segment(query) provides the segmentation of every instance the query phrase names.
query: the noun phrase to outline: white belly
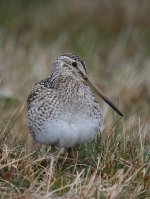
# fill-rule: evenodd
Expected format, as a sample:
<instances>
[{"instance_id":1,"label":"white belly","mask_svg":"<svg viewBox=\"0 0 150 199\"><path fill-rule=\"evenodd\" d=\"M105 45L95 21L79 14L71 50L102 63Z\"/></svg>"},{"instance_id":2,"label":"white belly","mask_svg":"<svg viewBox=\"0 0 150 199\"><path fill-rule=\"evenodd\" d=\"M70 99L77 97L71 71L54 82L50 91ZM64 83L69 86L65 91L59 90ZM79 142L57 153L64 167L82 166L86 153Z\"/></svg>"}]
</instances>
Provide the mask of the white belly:
<instances>
[{"instance_id":1,"label":"white belly","mask_svg":"<svg viewBox=\"0 0 150 199\"><path fill-rule=\"evenodd\" d=\"M99 120L87 118L79 116L79 117L73 120L74 121L63 119L62 119L55 121L50 120L45 122L43 126L42 125L42 129L40 132L36 133L35 138L39 143L46 144L54 144L65 148L73 146L75 144L85 142L95 137L95 136L98 132L97 129L99 126Z\"/></svg>"}]
</instances>

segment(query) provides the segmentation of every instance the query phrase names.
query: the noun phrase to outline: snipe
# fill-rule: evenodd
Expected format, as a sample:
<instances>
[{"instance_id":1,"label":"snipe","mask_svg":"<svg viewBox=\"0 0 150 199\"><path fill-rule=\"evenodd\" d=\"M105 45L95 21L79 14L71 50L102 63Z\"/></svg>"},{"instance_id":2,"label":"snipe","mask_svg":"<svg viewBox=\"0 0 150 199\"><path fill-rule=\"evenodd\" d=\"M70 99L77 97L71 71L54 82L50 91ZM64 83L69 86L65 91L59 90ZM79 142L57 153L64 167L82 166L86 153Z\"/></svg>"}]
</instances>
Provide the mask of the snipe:
<instances>
[{"instance_id":1,"label":"snipe","mask_svg":"<svg viewBox=\"0 0 150 199\"><path fill-rule=\"evenodd\" d=\"M85 62L78 56L74 55L70 53L67 53L62 55L53 62L52 67L51 75L47 78L37 83L33 88L29 96L27 101L28 107L28 123L29 129L34 139L38 142L44 144L51 144L66 148L67 148L79 143L85 142L95 137L96 134L99 133L102 126L102 109L97 101L93 91L97 92L98 95L106 102L121 116L123 115L102 92L91 82L87 75Z\"/></svg>"}]
</instances>

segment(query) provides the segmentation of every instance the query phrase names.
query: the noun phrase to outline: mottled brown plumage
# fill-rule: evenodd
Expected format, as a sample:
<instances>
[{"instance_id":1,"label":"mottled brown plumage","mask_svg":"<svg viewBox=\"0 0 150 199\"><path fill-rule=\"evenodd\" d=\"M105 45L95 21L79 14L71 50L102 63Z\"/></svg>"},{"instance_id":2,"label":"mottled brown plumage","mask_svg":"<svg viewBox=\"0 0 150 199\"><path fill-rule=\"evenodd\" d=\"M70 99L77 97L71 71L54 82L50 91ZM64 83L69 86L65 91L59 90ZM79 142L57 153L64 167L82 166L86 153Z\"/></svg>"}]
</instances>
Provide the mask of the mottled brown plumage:
<instances>
[{"instance_id":1,"label":"mottled brown plumage","mask_svg":"<svg viewBox=\"0 0 150 199\"><path fill-rule=\"evenodd\" d=\"M79 143L85 142L95 137L96 134L100 131L102 124L102 111L97 101L93 92L87 83L88 83L88 79L86 71L86 67L84 61L78 56L68 53L62 55L53 62L52 67L51 75L47 78L37 83L33 88L29 96L27 101L28 107L28 124L30 132L36 141L43 144L52 144L67 148Z\"/></svg>"}]
</instances>

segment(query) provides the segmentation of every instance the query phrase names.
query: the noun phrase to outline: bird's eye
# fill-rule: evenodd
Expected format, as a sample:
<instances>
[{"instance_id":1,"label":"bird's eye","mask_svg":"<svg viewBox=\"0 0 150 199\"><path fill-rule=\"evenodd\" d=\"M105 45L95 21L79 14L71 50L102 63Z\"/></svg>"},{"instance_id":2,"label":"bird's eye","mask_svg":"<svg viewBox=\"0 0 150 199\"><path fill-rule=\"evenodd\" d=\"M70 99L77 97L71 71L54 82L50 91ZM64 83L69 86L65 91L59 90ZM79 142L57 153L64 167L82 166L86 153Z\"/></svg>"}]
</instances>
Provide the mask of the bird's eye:
<instances>
[{"instance_id":1,"label":"bird's eye","mask_svg":"<svg viewBox=\"0 0 150 199\"><path fill-rule=\"evenodd\" d=\"M77 67L77 62L72 62L72 66L75 67Z\"/></svg>"}]
</instances>

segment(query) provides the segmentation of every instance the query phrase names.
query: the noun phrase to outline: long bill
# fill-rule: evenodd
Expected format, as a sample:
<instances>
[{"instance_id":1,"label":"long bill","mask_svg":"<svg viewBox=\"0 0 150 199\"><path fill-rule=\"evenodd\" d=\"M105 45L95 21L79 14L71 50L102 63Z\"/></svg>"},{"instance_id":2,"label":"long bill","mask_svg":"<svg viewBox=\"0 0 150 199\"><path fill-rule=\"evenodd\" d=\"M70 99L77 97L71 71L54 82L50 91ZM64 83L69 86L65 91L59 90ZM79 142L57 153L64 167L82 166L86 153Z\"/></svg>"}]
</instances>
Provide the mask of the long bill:
<instances>
[{"instance_id":1,"label":"long bill","mask_svg":"<svg viewBox=\"0 0 150 199\"><path fill-rule=\"evenodd\" d=\"M109 106L121 116L123 116L123 115L119 109L112 103L110 99L106 97L102 91L98 89L96 85L93 83L92 82L86 75L85 79L86 81L89 85L90 86L91 86L96 93L106 102Z\"/></svg>"}]
</instances>

